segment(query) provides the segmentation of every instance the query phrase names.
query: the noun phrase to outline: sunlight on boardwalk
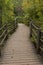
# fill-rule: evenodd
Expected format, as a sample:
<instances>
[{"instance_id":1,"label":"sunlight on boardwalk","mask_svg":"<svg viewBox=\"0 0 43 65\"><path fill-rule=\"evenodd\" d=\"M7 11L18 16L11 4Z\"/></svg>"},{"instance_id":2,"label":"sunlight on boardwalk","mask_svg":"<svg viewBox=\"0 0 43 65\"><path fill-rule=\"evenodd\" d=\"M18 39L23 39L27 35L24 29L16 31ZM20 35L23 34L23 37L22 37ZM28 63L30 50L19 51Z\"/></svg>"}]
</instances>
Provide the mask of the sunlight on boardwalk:
<instances>
[{"instance_id":1,"label":"sunlight on boardwalk","mask_svg":"<svg viewBox=\"0 0 43 65\"><path fill-rule=\"evenodd\" d=\"M29 36L29 28L23 24L19 24L18 28L15 33L11 35L11 36L7 41L6 45L2 52L3 55L1 59L0 60L0 65L28 65L26 64L31 65L43 65L43 62L42 64L39 57L35 52L35 50L33 45L30 41Z\"/></svg>"}]
</instances>

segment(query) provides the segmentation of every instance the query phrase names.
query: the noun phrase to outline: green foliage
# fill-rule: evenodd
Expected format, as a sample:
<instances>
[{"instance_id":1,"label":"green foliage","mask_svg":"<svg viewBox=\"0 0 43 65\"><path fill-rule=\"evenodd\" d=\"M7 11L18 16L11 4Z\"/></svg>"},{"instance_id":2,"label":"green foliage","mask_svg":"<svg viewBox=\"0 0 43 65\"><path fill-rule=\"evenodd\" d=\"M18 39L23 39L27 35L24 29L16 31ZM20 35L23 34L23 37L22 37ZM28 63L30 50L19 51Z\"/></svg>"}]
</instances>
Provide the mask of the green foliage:
<instances>
[{"instance_id":1,"label":"green foliage","mask_svg":"<svg viewBox=\"0 0 43 65\"><path fill-rule=\"evenodd\" d=\"M13 14L14 10L12 0L4 0L3 2L2 13L2 22L7 22L8 21L9 22L13 20L14 16L13 17L14 13Z\"/></svg>"},{"instance_id":2,"label":"green foliage","mask_svg":"<svg viewBox=\"0 0 43 65\"><path fill-rule=\"evenodd\" d=\"M7 23L8 27L8 32L10 32L14 27L13 26L14 22L13 24L15 16L14 15L14 3L13 5L12 0L1 0L0 4L1 3L0 5L1 9L2 12L0 20L2 18L1 22L2 20L2 25L6 23Z\"/></svg>"},{"instance_id":3,"label":"green foliage","mask_svg":"<svg viewBox=\"0 0 43 65\"><path fill-rule=\"evenodd\" d=\"M3 4L2 0L0 0L0 29L2 25L2 2Z\"/></svg>"},{"instance_id":4,"label":"green foliage","mask_svg":"<svg viewBox=\"0 0 43 65\"><path fill-rule=\"evenodd\" d=\"M43 21L42 23L43 19L43 0L0 0L0 8L2 11L0 14L0 19L1 23L0 24L3 23L1 24L7 23L11 25L13 23L11 22L14 22L15 17L18 17L19 18L19 22L26 23L24 24L29 25L29 18L31 18L35 21L37 21L35 23L40 26L41 29L43 29ZM19 14L18 16L16 15ZM15 13L15 11L16 11L16 12ZM2 13L2 14L1 15L1 13ZM21 16L21 14L22 14L22 15ZM1 20L2 20L2 21L1 22ZM11 27L12 27L13 26L11 26Z\"/></svg>"},{"instance_id":5,"label":"green foliage","mask_svg":"<svg viewBox=\"0 0 43 65\"><path fill-rule=\"evenodd\" d=\"M38 26L40 26L41 29L43 29L43 0L23 0L22 6L23 10L26 13L24 14L25 22L26 24L29 24L27 22L29 18L32 18ZM29 14L27 15L27 14ZM29 16L28 16L29 15ZM26 17L26 18L25 17ZM28 18L28 19L27 19Z\"/></svg>"}]
</instances>

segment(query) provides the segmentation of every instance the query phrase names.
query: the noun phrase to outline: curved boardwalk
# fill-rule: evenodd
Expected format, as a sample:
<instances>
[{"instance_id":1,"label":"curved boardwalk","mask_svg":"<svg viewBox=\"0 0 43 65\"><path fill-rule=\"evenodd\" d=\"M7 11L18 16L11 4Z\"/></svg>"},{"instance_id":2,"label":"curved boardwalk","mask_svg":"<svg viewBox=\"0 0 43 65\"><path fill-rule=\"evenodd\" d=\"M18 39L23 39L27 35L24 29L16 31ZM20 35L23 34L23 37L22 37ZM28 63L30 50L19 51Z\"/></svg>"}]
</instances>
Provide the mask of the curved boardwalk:
<instances>
[{"instance_id":1,"label":"curved boardwalk","mask_svg":"<svg viewBox=\"0 0 43 65\"><path fill-rule=\"evenodd\" d=\"M43 64L40 59L40 56L36 54L35 49L33 45L30 41L29 36L29 29L26 25L22 24L19 24L18 28L15 33L11 35L9 39L8 39L4 48L3 49L2 54L3 54L1 59L0 60L0 65L43 65Z\"/></svg>"}]
</instances>

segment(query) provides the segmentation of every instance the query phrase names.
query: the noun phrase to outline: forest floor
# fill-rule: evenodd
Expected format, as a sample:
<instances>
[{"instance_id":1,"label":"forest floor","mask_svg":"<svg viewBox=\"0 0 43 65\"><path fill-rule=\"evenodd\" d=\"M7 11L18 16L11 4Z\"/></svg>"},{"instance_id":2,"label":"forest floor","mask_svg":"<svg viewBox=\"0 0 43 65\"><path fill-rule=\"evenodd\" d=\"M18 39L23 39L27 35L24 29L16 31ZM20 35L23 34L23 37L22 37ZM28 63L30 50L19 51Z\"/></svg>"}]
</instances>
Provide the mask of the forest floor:
<instances>
[{"instance_id":1,"label":"forest floor","mask_svg":"<svg viewBox=\"0 0 43 65\"><path fill-rule=\"evenodd\" d=\"M43 65L43 63L42 63L40 55L37 54L33 44L32 44L30 40L29 35L30 32L29 27L25 26L27 25L22 24L18 24L18 28L17 28L16 32L15 32L11 35L7 41L5 46L4 47L2 51L2 58L0 58L0 65Z\"/></svg>"}]
</instances>

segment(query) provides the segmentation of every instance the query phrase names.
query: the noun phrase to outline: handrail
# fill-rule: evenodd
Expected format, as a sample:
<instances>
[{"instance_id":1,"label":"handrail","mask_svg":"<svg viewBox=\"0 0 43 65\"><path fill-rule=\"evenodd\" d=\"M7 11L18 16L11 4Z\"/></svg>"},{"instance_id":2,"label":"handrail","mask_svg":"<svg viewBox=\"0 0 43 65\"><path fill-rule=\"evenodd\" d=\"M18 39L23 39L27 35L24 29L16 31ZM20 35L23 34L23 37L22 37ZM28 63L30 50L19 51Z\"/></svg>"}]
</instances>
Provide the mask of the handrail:
<instances>
[{"instance_id":1,"label":"handrail","mask_svg":"<svg viewBox=\"0 0 43 65\"><path fill-rule=\"evenodd\" d=\"M9 32L7 32L7 25L6 24L4 25L0 28L0 31L3 31L1 32L0 39ZM2 39L2 40L4 40ZM1 41L1 40L0 41Z\"/></svg>"},{"instance_id":2,"label":"handrail","mask_svg":"<svg viewBox=\"0 0 43 65\"><path fill-rule=\"evenodd\" d=\"M43 41L43 37L42 39L43 35L43 31L39 30L41 29L35 25L31 19L30 21L30 37L33 37L34 39L33 35L36 37L34 38L38 41L35 41L35 43L38 53L39 51L39 50L43 44L42 45ZM36 31L37 31L37 32L36 33ZM37 43L36 44L36 42L37 42Z\"/></svg>"},{"instance_id":3,"label":"handrail","mask_svg":"<svg viewBox=\"0 0 43 65\"><path fill-rule=\"evenodd\" d=\"M39 28L37 26L32 23L32 25L37 31Z\"/></svg>"},{"instance_id":4,"label":"handrail","mask_svg":"<svg viewBox=\"0 0 43 65\"><path fill-rule=\"evenodd\" d=\"M3 25L0 29L0 57L1 55L1 49L3 44L4 46L4 41L7 39L9 34L8 33L12 33L12 31L15 31L18 25L17 20L17 19L16 17L14 21L10 26L12 25L14 27L11 27L11 30L9 28L9 24L8 23ZM8 32L9 29L10 31L11 32Z\"/></svg>"},{"instance_id":5,"label":"handrail","mask_svg":"<svg viewBox=\"0 0 43 65\"><path fill-rule=\"evenodd\" d=\"M3 25L0 29L0 32L6 25L7 24Z\"/></svg>"},{"instance_id":6,"label":"handrail","mask_svg":"<svg viewBox=\"0 0 43 65\"><path fill-rule=\"evenodd\" d=\"M1 33L0 38L4 35L7 29L5 30L4 30L2 34Z\"/></svg>"},{"instance_id":7,"label":"handrail","mask_svg":"<svg viewBox=\"0 0 43 65\"><path fill-rule=\"evenodd\" d=\"M43 31L41 31L41 39L40 40L42 44L43 42Z\"/></svg>"},{"instance_id":8,"label":"handrail","mask_svg":"<svg viewBox=\"0 0 43 65\"><path fill-rule=\"evenodd\" d=\"M43 36L43 31L41 31L41 35Z\"/></svg>"}]
</instances>

